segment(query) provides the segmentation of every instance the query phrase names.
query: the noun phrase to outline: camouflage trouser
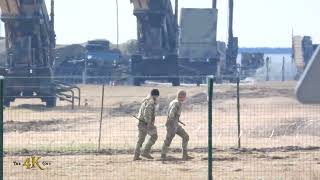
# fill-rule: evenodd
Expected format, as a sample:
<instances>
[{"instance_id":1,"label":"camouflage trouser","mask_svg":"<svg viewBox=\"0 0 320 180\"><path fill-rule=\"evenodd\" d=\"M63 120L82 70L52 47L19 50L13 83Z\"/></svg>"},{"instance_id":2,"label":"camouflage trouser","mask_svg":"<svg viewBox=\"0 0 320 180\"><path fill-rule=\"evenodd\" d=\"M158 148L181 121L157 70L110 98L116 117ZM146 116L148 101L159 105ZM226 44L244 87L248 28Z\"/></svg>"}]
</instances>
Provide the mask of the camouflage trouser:
<instances>
[{"instance_id":1,"label":"camouflage trouser","mask_svg":"<svg viewBox=\"0 0 320 180\"><path fill-rule=\"evenodd\" d=\"M182 139L182 149L184 154L187 154L187 147L189 139L189 136L185 130L179 125L176 126L178 127L172 127L168 126L167 128L167 132L166 139L165 138L164 143L162 149L162 155L166 155L168 152L169 147L172 141L176 134L180 136Z\"/></svg>"},{"instance_id":2,"label":"camouflage trouser","mask_svg":"<svg viewBox=\"0 0 320 180\"><path fill-rule=\"evenodd\" d=\"M139 124L138 127L139 131L138 140L136 146L135 152L135 156L140 156L141 151L140 150L144 142L147 135L147 133L150 137L149 141L148 142L145 146L144 153L149 154L151 150L151 148L155 143L158 138L157 131L156 127L154 126L153 126L149 128L148 129L147 125L143 124Z\"/></svg>"}]
</instances>

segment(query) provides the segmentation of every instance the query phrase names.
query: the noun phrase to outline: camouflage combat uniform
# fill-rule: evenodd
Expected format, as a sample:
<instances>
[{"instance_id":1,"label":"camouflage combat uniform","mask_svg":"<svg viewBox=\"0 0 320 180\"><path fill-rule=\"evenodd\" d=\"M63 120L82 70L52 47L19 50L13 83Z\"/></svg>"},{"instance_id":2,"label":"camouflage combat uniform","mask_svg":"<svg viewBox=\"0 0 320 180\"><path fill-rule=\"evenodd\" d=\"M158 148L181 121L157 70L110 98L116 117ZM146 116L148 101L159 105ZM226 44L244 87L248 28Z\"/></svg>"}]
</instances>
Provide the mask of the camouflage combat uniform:
<instances>
[{"instance_id":1,"label":"camouflage combat uniform","mask_svg":"<svg viewBox=\"0 0 320 180\"><path fill-rule=\"evenodd\" d=\"M150 137L148 143L147 143L143 152L142 155L146 157L150 156L151 147L153 146L158 138L156 126L154 125L155 121L155 106L156 104L151 96L150 96L143 100L143 101L139 110L139 113L137 117L140 120L138 124L138 128L139 132L138 139L136 146L134 160L140 159L139 158L140 154L140 150L145 140L147 133Z\"/></svg>"},{"instance_id":2,"label":"camouflage combat uniform","mask_svg":"<svg viewBox=\"0 0 320 180\"><path fill-rule=\"evenodd\" d=\"M167 154L169 147L172 141L176 134L180 136L182 138L182 142L183 158L188 158L189 156L188 157L187 147L189 139L189 136L185 130L179 125L179 121L178 123L181 113L182 108L182 103L176 99L172 101L169 106L168 115L166 125L167 130L166 139L164 140L164 144L163 144L161 157L164 158L166 158L166 154Z\"/></svg>"}]
</instances>

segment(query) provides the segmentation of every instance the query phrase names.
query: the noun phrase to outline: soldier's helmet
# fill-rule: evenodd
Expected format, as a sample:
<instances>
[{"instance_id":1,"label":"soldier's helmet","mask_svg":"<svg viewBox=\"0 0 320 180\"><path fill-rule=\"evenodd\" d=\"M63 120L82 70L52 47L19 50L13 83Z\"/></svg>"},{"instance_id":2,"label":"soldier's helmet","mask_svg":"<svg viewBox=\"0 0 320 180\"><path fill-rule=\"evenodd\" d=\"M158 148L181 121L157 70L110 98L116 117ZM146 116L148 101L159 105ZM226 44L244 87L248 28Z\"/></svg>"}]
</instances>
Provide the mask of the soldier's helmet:
<instances>
[{"instance_id":1,"label":"soldier's helmet","mask_svg":"<svg viewBox=\"0 0 320 180\"><path fill-rule=\"evenodd\" d=\"M153 89L151 92L151 96L159 96L160 94L159 90L157 89Z\"/></svg>"}]
</instances>

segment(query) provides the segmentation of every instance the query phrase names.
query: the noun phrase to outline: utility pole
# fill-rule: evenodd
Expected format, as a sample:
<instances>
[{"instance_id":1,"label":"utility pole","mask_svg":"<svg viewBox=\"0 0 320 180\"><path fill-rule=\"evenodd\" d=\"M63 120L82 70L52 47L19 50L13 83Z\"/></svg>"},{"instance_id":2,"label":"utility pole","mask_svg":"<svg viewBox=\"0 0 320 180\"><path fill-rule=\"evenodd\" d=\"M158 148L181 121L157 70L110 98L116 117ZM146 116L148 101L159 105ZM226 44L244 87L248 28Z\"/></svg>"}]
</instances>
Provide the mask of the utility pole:
<instances>
[{"instance_id":1,"label":"utility pole","mask_svg":"<svg viewBox=\"0 0 320 180\"><path fill-rule=\"evenodd\" d=\"M50 64L53 65L55 57L54 52L53 52L56 46L56 42L55 25L55 4L54 0L51 0L51 4L50 21L50 29L51 27L50 42L51 40L50 45L49 55L50 57Z\"/></svg>"},{"instance_id":2,"label":"utility pole","mask_svg":"<svg viewBox=\"0 0 320 180\"><path fill-rule=\"evenodd\" d=\"M117 21L117 49L119 49L119 11L118 0L116 0L116 7L117 15L116 13Z\"/></svg>"},{"instance_id":3,"label":"utility pole","mask_svg":"<svg viewBox=\"0 0 320 180\"><path fill-rule=\"evenodd\" d=\"M55 5L54 0L51 0L51 11L50 15L51 25L52 30L54 30L54 23L55 19L54 18L55 14L54 11L54 7Z\"/></svg>"},{"instance_id":4,"label":"utility pole","mask_svg":"<svg viewBox=\"0 0 320 180\"><path fill-rule=\"evenodd\" d=\"M213 0L212 3L212 8L215 9L217 8L217 0Z\"/></svg>"},{"instance_id":5,"label":"utility pole","mask_svg":"<svg viewBox=\"0 0 320 180\"><path fill-rule=\"evenodd\" d=\"M228 33L228 39L229 37L228 41L231 42L233 38L233 12L234 4L233 0L229 0L229 17L228 26L229 24Z\"/></svg>"},{"instance_id":6,"label":"utility pole","mask_svg":"<svg viewBox=\"0 0 320 180\"><path fill-rule=\"evenodd\" d=\"M238 53L238 38L233 36L233 18L234 2L233 0L229 0L229 10L228 29L228 37L227 56L227 61L226 63L229 75L235 75L236 71L236 61Z\"/></svg>"},{"instance_id":7,"label":"utility pole","mask_svg":"<svg viewBox=\"0 0 320 180\"><path fill-rule=\"evenodd\" d=\"M175 18L176 34L176 40L175 38L176 44L175 52L177 53L178 51L179 37L179 33L180 33L178 20L179 16L179 0L175 0L175 16L174 14Z\"/></svg>"}]
</instances>

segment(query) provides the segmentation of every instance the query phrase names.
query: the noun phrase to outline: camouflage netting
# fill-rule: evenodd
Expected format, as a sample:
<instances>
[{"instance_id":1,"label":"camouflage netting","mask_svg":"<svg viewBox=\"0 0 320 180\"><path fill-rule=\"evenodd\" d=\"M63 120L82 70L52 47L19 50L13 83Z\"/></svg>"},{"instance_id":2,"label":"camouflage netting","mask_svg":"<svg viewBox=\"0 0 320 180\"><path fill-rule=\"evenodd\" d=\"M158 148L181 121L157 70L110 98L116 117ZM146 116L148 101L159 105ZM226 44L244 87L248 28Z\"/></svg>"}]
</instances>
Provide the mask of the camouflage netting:
<instances>
[{"instance_id":1,"label":"camouflage netting","mask_svg":"<svg viewBox=\"0 0 320 180\"><path fill-rule=\"evenodd\" d=\"M86 51L85 47L79 44L72 44L74 45L70 45L59 47L56 50L56 55L55 66L59 66L63 61L69 58L84 58Z\"/></svg>"}]
</instances>

